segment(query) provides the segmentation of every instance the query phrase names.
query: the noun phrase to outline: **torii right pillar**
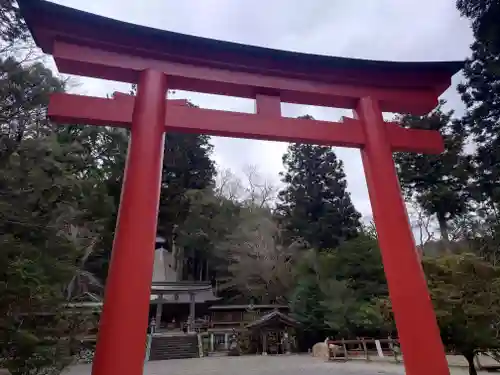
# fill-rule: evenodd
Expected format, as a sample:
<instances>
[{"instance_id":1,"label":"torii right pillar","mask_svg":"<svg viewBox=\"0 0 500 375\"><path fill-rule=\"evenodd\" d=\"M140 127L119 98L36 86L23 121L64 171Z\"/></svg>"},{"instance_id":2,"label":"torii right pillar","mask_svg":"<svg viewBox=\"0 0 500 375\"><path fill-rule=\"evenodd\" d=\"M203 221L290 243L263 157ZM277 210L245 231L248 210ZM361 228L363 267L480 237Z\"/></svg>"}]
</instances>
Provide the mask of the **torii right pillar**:
<instances>
[{"instance_id":1,"label":"torii right pillar","mask_svg":"<svg viewBox=\"0 0 500 375\"><path fill-rule=\"evenodd\" d=\"M360 99L355 115L362 121L366 138L366 142L361 152L375 224L377 230L379 243L391 301L406 369L409 375L438 374L450 374L436 319L419 256L417 252L405 205L402 197L392 154L392 150L387 127L377 101L369 97Z\"/></svg>"}]
</instances>

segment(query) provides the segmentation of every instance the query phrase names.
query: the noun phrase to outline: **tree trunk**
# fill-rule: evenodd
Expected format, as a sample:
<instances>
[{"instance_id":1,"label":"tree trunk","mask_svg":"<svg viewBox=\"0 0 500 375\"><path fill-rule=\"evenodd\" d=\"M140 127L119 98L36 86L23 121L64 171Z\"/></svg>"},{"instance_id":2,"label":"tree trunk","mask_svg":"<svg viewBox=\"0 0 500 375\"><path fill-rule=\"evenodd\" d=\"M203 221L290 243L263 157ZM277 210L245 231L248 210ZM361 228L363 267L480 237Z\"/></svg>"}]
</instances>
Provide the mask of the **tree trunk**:
<instances>
[{"instance_id":1,"label":"tree trunk","mask_svg":"<svg viewBox=\"0 0 500 375\"><path fill-rule=\"evenodd\" d=\"M494 198L493 197L491 193L489 196L490 200L490 204L496 220L497 222L499 221L499 217L495 202Z\"/></svg>"},{"instance_id":2,"label":"tree trunk","mask_svg":"<svg viewBox=\"0 0 500 375\"><path fill-rule=\"evenodd\" d=\"M177 260L176 258L177 266L177 281L182 281L184 278L185 258L184 260L184 249L181 247L176 247L177 251Z\"/></svg>"},{"instance_id":3,"label":"tree trunk","mask_svg":"<svg viewBox=\"0 0 500 375\"><path fill-rule=\"evenodd\" d=\"M442 246L442 250L444 254L451 254L451 245L449 237L448 224L446 218L442 215L438 213L437 216L438 221L441 235Z\"/></svg>"},{"instance_id":4,"label":"tree trunk","mask_svg":"<svg viewBox=\"0 0 500 375\"><path fill-rule=\"evenodd\" d=\"M206 281L210 281L209 272L209 261L210 260L206 259L205 264L205 279Z\"/></svg>"},{"instance_id":5,"label":"tree trunk","mask_svg":"<svg viewBox=\"0 0 500 375\"><path fill-rule=\"evenodd\" d=\"M475 358L474 352L466 352L468 353L463 353L463 354L466 359L468 363L469 373L469 375L477 375L477 372L474 363L474 356Z\"/></svg>"},{"instance_id":6,"label":"tree trunk","mask_svg":"<svg viewBox=\"0 0 500 375\"><path fill-rule=\"evenodd\" d=\"M198 259L199 276L199 280L200 282L203 281L203 269L204 269L203 265L203 261L201 258L199 261Z\"/></svg>"}]
</instances>

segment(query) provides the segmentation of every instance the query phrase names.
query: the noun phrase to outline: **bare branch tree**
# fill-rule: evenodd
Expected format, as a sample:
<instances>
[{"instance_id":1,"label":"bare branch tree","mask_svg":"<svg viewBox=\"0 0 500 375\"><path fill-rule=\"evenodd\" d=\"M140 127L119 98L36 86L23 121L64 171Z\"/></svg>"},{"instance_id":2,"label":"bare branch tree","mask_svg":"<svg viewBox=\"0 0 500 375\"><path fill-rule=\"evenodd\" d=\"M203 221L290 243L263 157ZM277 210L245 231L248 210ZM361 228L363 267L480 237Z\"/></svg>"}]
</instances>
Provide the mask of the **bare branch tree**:
<instances>
[{"instance_id":1,"label":"bare branch tree","mask_svg":"<svg viewBox=\"0 0 500 375\"><path fill-rule=\"evenodd\" d=\"M412 230L417 236L416 240L417 240L419 246L423 247L429 242L434 240L435 236L435 228L433 218L425 213L425 212L417 202L412 201L410 205L409 216Z\"/></svg>"},{"instance_id":2,"label":"bare branch tree","mask_svg":"<svg viewBox=\"0 0 500 375\"><path fill-rule=\"evenodd\" d=\"M230 169L218 169L216 177L216 185L215 190L216 196L220 197L224 197L232 201L240 200L243 194L244 190L243 184L240 178L233 173Z\"/></svg>"},{"instance_id":3,"label":"bare branch tree","mask_svg":"<svg viewBox=\"0 0 500 375\"><path fill-rule=\"evenodd\" d=\"M228 169L218 170L216 181L216 195L225 197L230 200L237 201L251 208L259 208L270 207L274 202L277 196L278 188L260 174L256 166L248 165L243 168L244 180Z\"/></svg>"},{"instance_id":4,"label":"bare branch tree","mask_svg":"<svg viewBox=\"0 0 500 375\"><path fill-rule=\"evenodd\" d=\"M229 260L228 272L229 276L220 285L223 290L236 290L248 297L258 298L262 303L283 302L294 283L293 264L304 245L296 243L286 247L281 243L278 226L272 219L270 212L257 206L254 210L245 210L239 226L230 236L217 246L222 256Z\"/></svg>"},{"instance_id":5,"label":"bare branch tree","mask_svg":"<svg viewBox=\"0 0 500 375\"><path fill-rule=\"evenodd\" d=\"M255 165L247 165L244 169L244 173L246 177L246 200L253 206L262 208L265 207L269 207L275 201L278 191L277 186L274 185L262 176Z\"/></svg>"}]
</instances>

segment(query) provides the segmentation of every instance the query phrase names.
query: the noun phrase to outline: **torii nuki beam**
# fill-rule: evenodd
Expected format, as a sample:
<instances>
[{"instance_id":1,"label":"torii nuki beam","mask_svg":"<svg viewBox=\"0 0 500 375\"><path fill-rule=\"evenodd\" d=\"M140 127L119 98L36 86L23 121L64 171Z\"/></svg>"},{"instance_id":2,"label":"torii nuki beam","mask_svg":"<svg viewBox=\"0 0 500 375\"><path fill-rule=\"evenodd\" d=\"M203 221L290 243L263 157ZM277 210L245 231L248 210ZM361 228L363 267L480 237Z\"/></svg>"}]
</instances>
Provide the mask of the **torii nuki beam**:
<instances>
[{"instance_id":1,"label":"torii nuki beam","mask_svg":"<svg viewBox=\"0 0 500 375\"><path fill-rule=\"evenodd\" d=\"M343 117L341 122L333 122L303 119L283 118L280 113L280 101L278 97L263 95L256 95L256 114L221 111L188 106L186 100L166 100L165 130L181 133L191 133L215 136L289 142L297 142L356 148L363 148L367 142L362 120ZM135 97L124 93L114 92L113 99L56 93L51 96L48 113L49 118L58 123L85 124L131 128ZM401 128L397 123L385 122L391 148L395 153L400 151L439 154L444 150L443 140L439 132L435 131Z\"/></svg>"}]
</instances>

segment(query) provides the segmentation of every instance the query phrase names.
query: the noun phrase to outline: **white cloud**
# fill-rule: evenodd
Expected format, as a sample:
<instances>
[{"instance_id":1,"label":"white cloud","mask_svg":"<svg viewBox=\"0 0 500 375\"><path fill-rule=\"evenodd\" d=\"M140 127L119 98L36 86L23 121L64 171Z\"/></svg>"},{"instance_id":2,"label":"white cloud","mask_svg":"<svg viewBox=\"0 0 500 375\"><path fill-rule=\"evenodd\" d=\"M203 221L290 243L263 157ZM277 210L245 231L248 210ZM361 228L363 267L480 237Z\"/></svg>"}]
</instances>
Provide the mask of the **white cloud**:
<instances>
[{"instance_id":1,"label":"white cloud","mask_svg":"<svg viewBox=\"0 0 500 375\"><path fill-rule=\"evenodd\" d=\"M124 21L177 32L274 48L319 54L372 59L408 61L443 60L461 60L468 55L472 37L467 20L460 18L453 1L413 0L402 1L398 0L318 0L307 2L300 0L183 0L152 0L140 2L135 0L56 0L61 4ZM214 138L215 160L224 167L239 172L247 164L256 165L264 174L278 179L278 173L282 169L281 157L286 148L286 144L245 140ZM372 215L358 150L337 149L338 156L344 161L350 191L356 206L364 216ZM247 100L178 92L175 97L187 97L202 107L250 112L254 109L252 101ZM127 91L128 85L92 79L81 79L81 86L76 89L80 92L93 95L104 95L116 90ZM291 106L284 104L282 110L285 117L308 113L319 119L332 120L338 118L340 112L329 108ZM450 101L448 107L462 110L460 99L452 86L443 96Z\"/></svg>"}]
</instances>

